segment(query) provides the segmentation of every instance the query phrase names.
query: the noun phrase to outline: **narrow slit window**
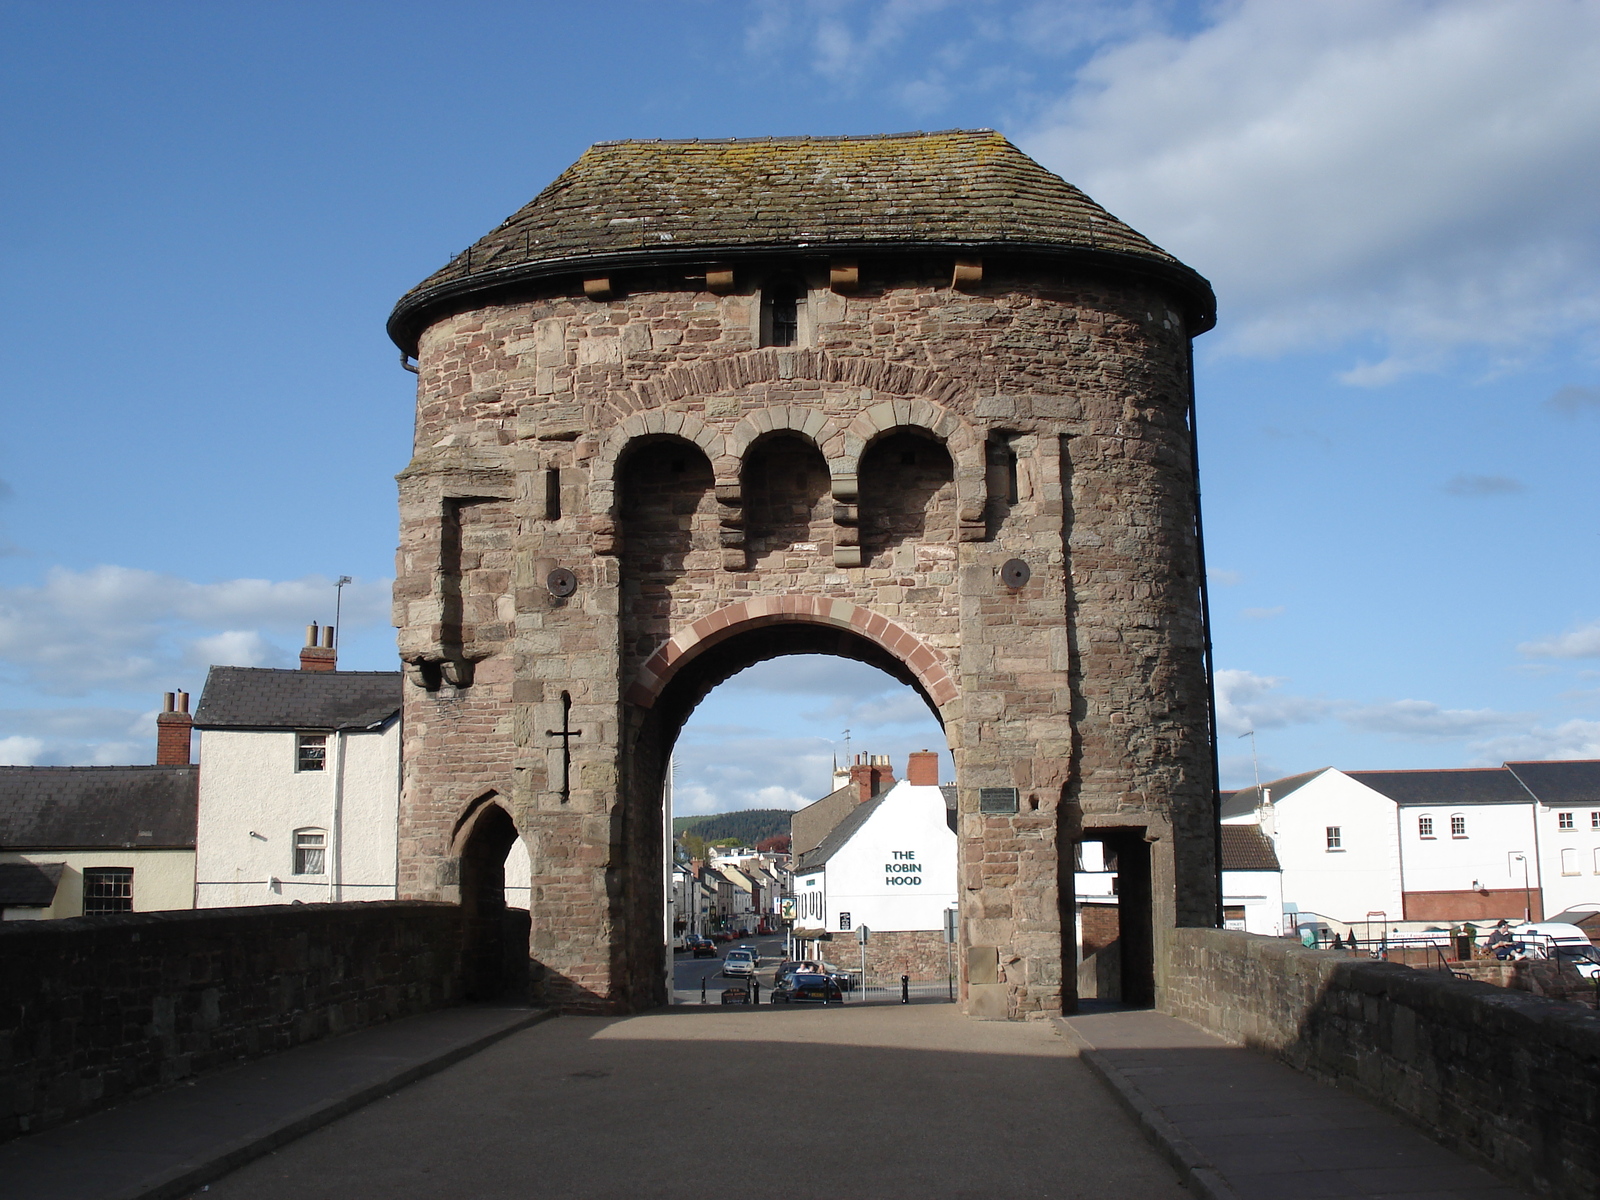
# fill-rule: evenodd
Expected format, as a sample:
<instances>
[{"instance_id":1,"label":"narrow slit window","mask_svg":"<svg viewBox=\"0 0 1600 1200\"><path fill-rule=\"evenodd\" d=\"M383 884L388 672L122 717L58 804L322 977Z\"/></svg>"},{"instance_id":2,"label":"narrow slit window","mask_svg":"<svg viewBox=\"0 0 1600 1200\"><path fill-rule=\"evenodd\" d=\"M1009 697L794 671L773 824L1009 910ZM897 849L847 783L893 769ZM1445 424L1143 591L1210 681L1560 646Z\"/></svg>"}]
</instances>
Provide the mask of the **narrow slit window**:
<instances>
[{"instance_id":1,"label":"narrow slit window","mask_svg":"<svg viewBox=\"0 0 1600 1200\"><path fill-rule=\"evenodd\" d=\"M550 468L545 471L545 519L553 521L561 518L561 481L559 468Z\"/></svg>"},{"instance_id":2,"label":"narrow slit window","mask_svg":"<svg viewBox=\"0 0 1600 1200\"><path fill-rule=\"evenodd\" d=\"M292 874L298 875L323 875L325 868L326 833L322 830L311 829L297 830L294 835Z\"/></svg>"}]
</instances>

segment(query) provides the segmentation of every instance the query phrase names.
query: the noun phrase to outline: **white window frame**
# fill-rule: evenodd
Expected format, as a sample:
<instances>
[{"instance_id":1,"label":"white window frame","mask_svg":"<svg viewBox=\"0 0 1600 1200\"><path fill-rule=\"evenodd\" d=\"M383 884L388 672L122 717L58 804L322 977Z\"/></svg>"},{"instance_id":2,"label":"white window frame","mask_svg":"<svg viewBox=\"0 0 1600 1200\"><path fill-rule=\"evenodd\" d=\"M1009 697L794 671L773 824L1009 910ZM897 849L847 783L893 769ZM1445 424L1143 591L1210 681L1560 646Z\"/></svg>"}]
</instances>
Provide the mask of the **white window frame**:
<instances>
[{"instance_id":1,"label":"white window frame","mask_svg":"<svg viewBox=\"0 0 1600 1200\"><path fill-rule=\"evenodd\" d=\"M1435 840L1434 821L1432 814L1422 814L1417 817L1419 839Z\"/></svg>"},{"instance_id":2,"label":"white window frame","mask_svg":"<svg viewBox=\"0 0 1600 1200\"><path fill-rule=\"evenodd\" d=\"M328 836L326 830L319 827L303 827L293 831L291 842L291 875L298 878L324 878L327 873ZM300 870L303 864L310 865L314 860L318 869L312 870ZM302 860L302 851L307 856ZM310 858L314 853L315 859Z\"/></svg>"},{"instance_id":3,"label":"white window frame","mask_svg":"<svg viewBox=\"0 0 1600 1200\"><path fill-rule=\"evenodd\" d=\"M296 773L306 773L326 771L328 738L327 733L297 732L295 736L294 748ZM313 760L318 764L314 766L305 765L309 760L305 751L312 747L321 749L322 754Z\"/></svg>"},{"instance_id":4,"label":"white window frame","mask_svg":"<svg viewBox=\"0 0 1600 1200\"><path fill-rule=\"evenodd\" d=\"M1468 837L1466 815L1461 813L1452 813L1449 818L1452 839L1463 839Z\"/></svg>"},{"instance_id":5,"label":"white window frame","mask_svg":"<svg viewBox=\"0 0 1600 1200\"><path fill-rule=\"evenodd\" d=\"M1325 848L1327 852L1343 852L1344 848L1342 844L1342 826L1327 826L1325 830Z\"/></svg>"},{"instance_id":6,"label":"white window frame","mask_svg":"<svg viewBox=\"0 0 1600 1200\"><path fill-rule=\"evenodd\" d=\"M1556 813L1558 830L1564 832L1575 831L1575 813L1568 811Z\"/></svg>"}]
</instances>

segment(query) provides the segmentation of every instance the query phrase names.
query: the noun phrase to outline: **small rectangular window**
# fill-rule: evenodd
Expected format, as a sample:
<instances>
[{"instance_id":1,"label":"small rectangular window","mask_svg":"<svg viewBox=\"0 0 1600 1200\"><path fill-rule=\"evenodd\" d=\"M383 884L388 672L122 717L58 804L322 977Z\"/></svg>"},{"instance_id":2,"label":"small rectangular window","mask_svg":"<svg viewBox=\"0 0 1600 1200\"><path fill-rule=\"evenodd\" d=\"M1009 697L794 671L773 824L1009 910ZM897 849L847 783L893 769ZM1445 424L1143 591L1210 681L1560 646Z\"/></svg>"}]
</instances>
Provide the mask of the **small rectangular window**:
<instances>
[{"instance_id":1,"label":"small rectangular window","mask_svg":"<svg viewBox=\"0 0 1600 1200\"><path fill-rule=\"evenodd\" d=\"M1592 830L1600 830L1600 811L1591 811L1590 816L1590 824Z\"/></svg>"},{"instance_id":2,"label":"small rectangular window","mask_svg":"<svg viewBox=\"0 0 1600 1200\"><path fill-rule=\"evenodd\" d=\"M1561 875L1575 875L1580 874L1577 849L1572 847L1568 847L1561 850Z\"/></svg>"},{"instance_id":3,"label":"small rectangular window","mask_svg":"<svg viewBox=\"0 0 1600 1200\"><path fill-rule=\"evenodd\" d=\"M847 912L839 912L839 927L840 931L850 931L852 927L852 920L851 913Z\"/></svg>"},{"instance_id":4,"label":"small rectangular window","mask_svg":"<svg viewBox=\"0 0 1600 1200\"><path fill-rule=\"evenodd\" d=\"M1424 838L1431 838L1435 837L1433 819L1431 816L1422 816L1418 818L1418 829L1419 837Z\"/></svg>"},{"instance_id":5,"label":"small rectangular window","mask_svg":"<svg viewBox=\"0 0 1600 1200\"><path fill-rule=\"evenodd\" d=\"M326 834L321 831L297 831L294 836L293 859L293 875L320 875L324 873Z\"/></svg>"},{"instance_id":6,"label":"small rectangular window","mask_svg":"<svg viewBox=\"0 0 1600 1200\"><path fill-rule=\"evenodd\" d=\"M1466 820L1464 815L1457 814L1450 817L1452 837L1463 837L1467 836Z\"/></svg>"},{"instance_id":7,"label":"small rectangular window","mask_svg":"<svg viewBox=\"0 0 1600 1200\"><path fill-rule=\"evenodd\" d=\"M296 739L297 771L303 772L312 771L321 771L325 768L327 735L323 734L298 734Z\"/></svg>"},{"instance_id":8,"label":"small rectangular window","mask_svg":"<svg viewBox=\"0 0 1600 1200\"><path fill-rule=\"evenodd\" d=\"M132 896L133 868L88 868L84 870L83 912L84 916L113 914L133 911Z\"/></svg>"},{"instance_id":9,"label":"small rectangular window","mask_svg":"<svg viewBox=\"0 0 1600 1200\"><path fill-rule=\"evenodd\" d=\"M1342 850L1342 828L1337 826L1328 826L1326 830L1326 848L1330 851Z\"/></svg>"},{"instance_id":10,"label":"small rectangular window","mask_svg":"<svg viewBox=\"0 0 1600 1200\"><path fill-rule=\"evenodd\" d=\"M1558 822L1558 829L1565 830L1571 830L1575 828L1574 815L1572 812L1561 812L1557 814Z\"/></svg>"},{"instance_id":11,"label":"small rectangular window","mask_svg":"<svg viewBox=\"0 0 1600 1200\"><path fill-rule=\"evenodd\" d=\"M560 470L556 468L548 468L545 473L545 516L547 520L558 520L561 516L561 491Z\"/></svg>"}]
</instances>

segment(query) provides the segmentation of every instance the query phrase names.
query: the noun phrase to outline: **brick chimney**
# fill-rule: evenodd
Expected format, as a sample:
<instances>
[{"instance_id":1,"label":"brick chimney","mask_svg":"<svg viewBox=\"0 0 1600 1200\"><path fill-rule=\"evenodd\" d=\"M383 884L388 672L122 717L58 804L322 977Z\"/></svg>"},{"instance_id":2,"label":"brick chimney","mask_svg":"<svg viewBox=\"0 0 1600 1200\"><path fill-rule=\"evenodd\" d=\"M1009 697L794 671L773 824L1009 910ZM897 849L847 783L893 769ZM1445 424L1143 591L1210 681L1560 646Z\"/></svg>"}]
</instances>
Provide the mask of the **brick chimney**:
<instances>
[{"instance_id":1,"label":"brick chimney","mask_svg":"<svg viewBox=\"0 0 1600 1200\"><path fill-rule=\"evenodd\" d=\"M189 694L185 692L165 693L164 702L164 711L157 715L157 765L189 765L191 761L191 735L193 719L189 711Z\"/></svg>"},{"instance_id":2,"label":"brick chimney","mask_svg":"<svg viewBox=\"0 0 1600 1200\"><path fill-rule=\"evenodd\" d=\"M858 803L864 803L885 790L895 782L889 757L869 754L856 755L850 769L850 783L858 788Z\"/></svg>"},{"instance_id":3,"label":"brick chimney","mask_svg":"<svg viewBox=\"0 0 1600 1200\"><path fill-rule=\"evenodd\" d=\"M331 625L321 628L319 641L319 627L315 622L307 626L306 645L300 650L300 670L306 671L332 672L336 670L335 628Z\"/></svg>"},{"instance_id":4,"label":"brick chimney","mask_svg":"<svg viewBox=\"0 0 1600 1200\"><path fill-rule=\"evenodd\" d=\"M924 749L909 754L907 777L908 782L915 786L939 786L939 753Z\"/></svg>"}]
</instances>

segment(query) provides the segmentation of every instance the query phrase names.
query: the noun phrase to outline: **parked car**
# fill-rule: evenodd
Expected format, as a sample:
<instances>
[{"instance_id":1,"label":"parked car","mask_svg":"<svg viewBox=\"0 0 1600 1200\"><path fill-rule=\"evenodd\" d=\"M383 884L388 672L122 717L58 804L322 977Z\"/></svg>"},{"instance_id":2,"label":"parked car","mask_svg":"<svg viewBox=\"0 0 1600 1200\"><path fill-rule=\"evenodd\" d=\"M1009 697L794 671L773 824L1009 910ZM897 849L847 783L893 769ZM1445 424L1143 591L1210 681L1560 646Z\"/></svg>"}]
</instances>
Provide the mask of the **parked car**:
<instances>
[{"instance_id":1,"label":"parked car","mask_svg":"<svg viewBox=\"0 0 1600 1200\"><path fill-rule=\"evenodd\" d=\"M826 975L796 973L789 976L782 982L774 986L770 994L770 1004L796 1003L843 1003L843 993L836 979Z\"/></svg>"},{"instance_id":2,"label":"parked car","mask_svg":"<svg viewBox=\"0 0 1600 1200\"><path fill-rule=\"evenodd\" d=\"M1576 969L1587 978L1600 978L1600 957L1581 928L1575 925L1557 922L1523 924L1510 930L1514 950L1533 958L1557 958L1572 962Z\"/></svg>"},{"instance_id":3,"label":"parked car","mask_svg":"<svg viewBox=\"0 0 1600 1200\"><path fill-rule=\"evenodd\" d=\"M698 935L692 935L687 941L690 950L694 958L709 957L717 957L716 945L709 938Z\"/></svg>"},{"instance_id":4,"label":"parked car","mask_svg":"<svg viewBox=\"0 0 1600 1200\"><path fill-rule=\"evenodd\" d=\"M856 974L847 969L823 960L821 964L825 973L831 978L835 980L843 990L848 991L854 990L857 985Z\"/></svg>"},{"instance_id":5,"label":"parked car","mask_svg":"<svg viewBox=\"0 0 1600 1200\"><path fill-rule=\"evenodd\" d=\"M721 974L726 977L751 977L756 973L757 960L750 950L735 949L727 952L723 959Z\"/></svg>"}]
</instances>

